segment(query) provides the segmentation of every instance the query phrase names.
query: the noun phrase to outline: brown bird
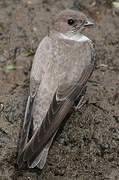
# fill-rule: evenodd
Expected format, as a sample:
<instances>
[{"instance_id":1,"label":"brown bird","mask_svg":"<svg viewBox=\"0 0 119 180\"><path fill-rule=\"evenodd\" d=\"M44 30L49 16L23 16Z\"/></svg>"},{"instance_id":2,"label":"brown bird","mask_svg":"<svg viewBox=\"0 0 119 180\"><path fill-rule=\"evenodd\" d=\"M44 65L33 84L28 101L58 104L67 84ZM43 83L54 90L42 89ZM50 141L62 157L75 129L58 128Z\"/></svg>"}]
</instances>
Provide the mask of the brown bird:
<instances>
[{"instance_id":1,"label":"brown bird","mask_svg":"<svg viewBox=\"0 0 119 180\"><path fill-rule=\"evenodd\" d=\"M61 123L72 108L77 105L77 108L80 108L82 101L82 97L84 97L84 91L86 87L86 84L93 71L94 67L95 57L95 52L92 41L82 34L83 30L89 26L93 25L82 12L71 10L65 10L56 16L55 16L48 34L41 42L36 52L31 72L30 83L30 90L28 99L26 109L22 133L19 146L18 159L18 164L19 168L30 167L28 168L33 168L36 166L41 169L44 167L50 146L51 146L53 139Z\"/></svg>"}]
</instances>

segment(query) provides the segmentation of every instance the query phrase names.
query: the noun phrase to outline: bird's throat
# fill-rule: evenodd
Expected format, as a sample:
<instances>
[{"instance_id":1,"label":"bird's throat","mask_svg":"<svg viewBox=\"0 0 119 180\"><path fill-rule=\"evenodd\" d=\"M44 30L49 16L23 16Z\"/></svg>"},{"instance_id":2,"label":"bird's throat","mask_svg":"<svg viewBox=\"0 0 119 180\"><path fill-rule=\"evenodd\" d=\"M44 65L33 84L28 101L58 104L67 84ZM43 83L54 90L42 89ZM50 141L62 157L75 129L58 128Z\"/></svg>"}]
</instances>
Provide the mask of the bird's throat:
<instances>
[{"instance_id":1,"label":"bird's throat","mask_svg":"<svg viewBox=\"0 0 119 180\"><path fill-rule=\"evenodd\" d=\"M64 34L62 33L60 33L60 37L64 39L76 41L80 42L89 41L90 39L86 36L77 32L76 34L70 33L72 32L68 32Z\"/></svg>"}]
</instances>

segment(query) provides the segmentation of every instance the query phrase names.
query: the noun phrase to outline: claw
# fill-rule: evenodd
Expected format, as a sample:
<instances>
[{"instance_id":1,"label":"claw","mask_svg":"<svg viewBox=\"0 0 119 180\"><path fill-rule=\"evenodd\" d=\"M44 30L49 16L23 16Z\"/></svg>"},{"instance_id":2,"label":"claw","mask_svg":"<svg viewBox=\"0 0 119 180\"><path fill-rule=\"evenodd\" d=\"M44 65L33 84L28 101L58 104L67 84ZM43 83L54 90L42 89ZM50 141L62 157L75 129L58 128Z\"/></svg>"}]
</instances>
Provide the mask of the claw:
<instances>
[{"instance_id":1,"label":"claw","mask_svg":"<svg viewBox=\"0 0 119 180\"><path fill-rule=\"evenodd\" d=\"M85 96L82 96L79 102L75 107L74 105L74 110L77 111L79 111L84 104L86 104L87 100L86 98L85 100Z\"/></svg>"}]
</instances>

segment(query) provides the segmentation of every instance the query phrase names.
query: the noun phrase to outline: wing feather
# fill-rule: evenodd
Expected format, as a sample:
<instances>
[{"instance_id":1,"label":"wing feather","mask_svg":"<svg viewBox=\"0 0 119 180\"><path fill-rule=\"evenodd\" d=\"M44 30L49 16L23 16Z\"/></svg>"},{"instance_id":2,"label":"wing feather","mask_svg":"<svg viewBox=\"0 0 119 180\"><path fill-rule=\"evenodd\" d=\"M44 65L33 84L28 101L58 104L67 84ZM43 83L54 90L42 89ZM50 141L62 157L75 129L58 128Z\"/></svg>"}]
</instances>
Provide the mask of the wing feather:
<instances>
[{"instance_id":1,"label":"wing feather","mask_svg":"<svg viewBox=\"0 0 119 180\"><path fill-rule=\"evenodd\" d=\"M48 37L46 36L41 42L36 52L33 62L31 73L30 79L30 83L29 96L27 102L25 114L24 121L21 134L19 143L18 148L18 160L20 155L28 141L29 133L32 123L32 111L34 100L36 95L42 78L43 72L42 64L41 61L44 61L45 56L42 50L42 48L46 48L43 46L47 46Z\"/></svg>"},{"instance_id":2,"label":"wing feather","mask_svg":"<svg viewBox=\"0 0 119 180\"><path fill-rule=\"evenodd\" d=\"M22 167L26 160L28 166L30 167L37 158L47 144L50 139L51 139L61 123L72 107L77 99L80 97L84 88L86 83L91 75L94 67L93 63L92 65L88 65L84 71L83 72L81 77L77 83L71 87L70 86L70 91L69 95L65 98L64 96L65 95L67 90L69 93L69 88L67 87L63 89L60 86L57 90L55 94L53 99L46 116L43 121L40 127L36 132L31 139L26 145L23 150L19 158L19 160L18 162L20 167ZM57 100L57 96L59 100L58 102ZM62 99L63 96L63 101Z\"/></svg>"}]
</instances>

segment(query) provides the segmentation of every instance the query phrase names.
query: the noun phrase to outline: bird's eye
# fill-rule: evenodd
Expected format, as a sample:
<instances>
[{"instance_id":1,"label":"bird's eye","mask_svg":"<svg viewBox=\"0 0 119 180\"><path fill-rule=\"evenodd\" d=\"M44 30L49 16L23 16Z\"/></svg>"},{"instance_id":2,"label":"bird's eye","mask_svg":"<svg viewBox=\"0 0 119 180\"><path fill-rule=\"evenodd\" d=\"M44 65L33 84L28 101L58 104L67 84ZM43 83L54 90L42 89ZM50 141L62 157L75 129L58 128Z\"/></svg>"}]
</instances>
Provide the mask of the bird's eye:
<instances>
[{"instance_id":1,"label":"bird's eye","mask_svg":"<svg viewBox=\"0 0 119 180\"><path fill-rule=\"evenodd\" d=\"M68 24L70 25L72 25L76 22L72 19L68 19Z\"/></svg>"}]
</instances>

